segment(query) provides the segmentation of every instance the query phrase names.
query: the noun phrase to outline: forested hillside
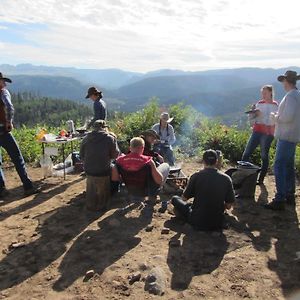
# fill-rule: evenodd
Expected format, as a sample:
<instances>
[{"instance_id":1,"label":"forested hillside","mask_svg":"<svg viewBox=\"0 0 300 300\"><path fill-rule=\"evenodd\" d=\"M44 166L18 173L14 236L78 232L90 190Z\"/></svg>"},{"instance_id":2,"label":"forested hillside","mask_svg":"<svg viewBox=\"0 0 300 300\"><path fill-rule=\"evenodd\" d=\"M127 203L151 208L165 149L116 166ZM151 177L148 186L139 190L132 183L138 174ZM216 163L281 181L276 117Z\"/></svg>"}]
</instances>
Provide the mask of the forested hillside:
<instances>
[{"instance_id":1,"label":"forested hillside","mask_svg":"<svg viewBox=\"0 0 300 300\"><path fill-rule=\"evenodd\" d=\"M19 93L12 95L12 99L15 109L14 123L17 127L21 125L32 126L39 124L46 124L52 126L59 126L66 121L71 119L72 120L83 123L85 119L91 117L93 113L90 107L86 105L76 103L72 101L60 99L53 99L46 97L37 97L29 93Z\"/></svg>"}]
</instances>

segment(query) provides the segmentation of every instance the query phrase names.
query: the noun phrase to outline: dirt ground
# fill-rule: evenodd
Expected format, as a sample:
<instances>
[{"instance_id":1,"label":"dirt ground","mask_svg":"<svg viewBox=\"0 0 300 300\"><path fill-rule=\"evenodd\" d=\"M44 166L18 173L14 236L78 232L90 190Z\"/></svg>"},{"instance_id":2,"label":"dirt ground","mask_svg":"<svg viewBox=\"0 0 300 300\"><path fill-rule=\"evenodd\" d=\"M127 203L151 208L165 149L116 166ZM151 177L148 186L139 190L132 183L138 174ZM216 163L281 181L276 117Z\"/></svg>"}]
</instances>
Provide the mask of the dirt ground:
<instances>
[{"instance_id":1,"label":"dirt ground","mask_svg":"<svg viewBox=\"0 0 300 300\"><path fill-rule=\"evenodd\" d=\"M160 213L158 203L153 209L148 205L144 209L132 208L122 213L117 208L127 205L124 196L114 201L112 209L104 214L90 213L85 210L85 179L77 175L68 175L66 182L59 178L49 178L42 181L40 169L29 168L29 173L34 180L41 182L43 191L38 195L22 198L22 189L16 173L12 170L5 170L10 194L5 201L0 200L0 299L156 299L238 299L242 298L265 299L282 299L287 298L300 299L300 295L295 293L300 290L300 261L299 198L297 209L290 207L285 212L274 212L265 210L261 205L272 198L274 191L274 177L268 177L265 186L256 188L256 201L249 199L240 199L228 217L229 229L224 230L223 234L198 232L176 220L170 212ZM164 296L156 296L144 291L144 280L152 267L159 267L164 271L167 283ZM191 174L201 166L195 163L184 163L184 169L187 174ZM128 276L136 273L141 273L141 279L133 284L129 283ZM85 275L88 270L94 270L95 274L89 279ZM169 234L160 234L164 227L170 228ZM145 229L150 223L154 229L148 233Z\"/></svg>"}]
</instances>

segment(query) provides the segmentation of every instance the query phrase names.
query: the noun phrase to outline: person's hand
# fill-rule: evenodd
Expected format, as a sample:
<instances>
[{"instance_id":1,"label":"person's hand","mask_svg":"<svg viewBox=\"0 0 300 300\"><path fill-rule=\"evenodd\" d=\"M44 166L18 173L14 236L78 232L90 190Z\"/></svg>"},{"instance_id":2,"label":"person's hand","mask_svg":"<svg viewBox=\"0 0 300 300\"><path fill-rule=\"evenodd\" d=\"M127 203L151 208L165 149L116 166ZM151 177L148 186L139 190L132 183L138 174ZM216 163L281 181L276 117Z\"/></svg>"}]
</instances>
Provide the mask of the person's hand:
<instances>
[{"instance_id":1,"label":"person's hand","mask_svg":"<svg viewBox=\"0 0 300 300\"><path fill-rule=\"evenodd\" d=\"M225 203L225 208L226 210L230 210L232 207L232 203Z\"/></svg>"},{"instance_id":2,"label":"person's hand","mask_svg":"<svg viewBox=\"0 0 300 300\"><path fill-rule=\"evenodd\" d=\"M277 113L271 112L270 114L270 118L271 122L275 123L277 120Z\"/></svg>"},{"instance_id":3,"label":"person's hand","mask_svg":"<svg viewBox=\"0 0 300 300\"><path fill-rule=\"evenodd\" d=\"M8 121L7 120L6 125L5 127L7 132L8 132L12 131L13 127L12 121Z\"/></svg>"},{"instance_id":4,"label":"person's hand","mask_svg":"<svg viewBox=\"0 0 300 300\"><path fill-rule=\"evenodd\" d=\"M262 112L260 110L256 110L255 112L255 116L258 117L262 115Z\"/></svg>"}]
</instances>

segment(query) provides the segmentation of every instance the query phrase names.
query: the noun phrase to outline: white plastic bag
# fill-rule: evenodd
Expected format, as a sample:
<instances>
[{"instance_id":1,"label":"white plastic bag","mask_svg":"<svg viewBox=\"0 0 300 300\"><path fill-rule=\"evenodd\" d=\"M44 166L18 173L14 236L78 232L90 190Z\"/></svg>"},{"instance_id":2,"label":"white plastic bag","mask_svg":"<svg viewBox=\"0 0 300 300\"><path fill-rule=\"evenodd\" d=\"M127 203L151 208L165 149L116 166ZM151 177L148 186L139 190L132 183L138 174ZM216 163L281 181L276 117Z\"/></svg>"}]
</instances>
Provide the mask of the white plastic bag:
<instances>
[{"instance_id":1,"label":"white plastic bag","mask_svg":"<svg viewBox=\"0 0 300 300\"><path fill-rule=\"evenodd\" d=\"M49 177L53 175L53 163L49 155L43 154L40 159L40 164L42 171L42 176L45 178Z\"/></svg>"}]
</instances>

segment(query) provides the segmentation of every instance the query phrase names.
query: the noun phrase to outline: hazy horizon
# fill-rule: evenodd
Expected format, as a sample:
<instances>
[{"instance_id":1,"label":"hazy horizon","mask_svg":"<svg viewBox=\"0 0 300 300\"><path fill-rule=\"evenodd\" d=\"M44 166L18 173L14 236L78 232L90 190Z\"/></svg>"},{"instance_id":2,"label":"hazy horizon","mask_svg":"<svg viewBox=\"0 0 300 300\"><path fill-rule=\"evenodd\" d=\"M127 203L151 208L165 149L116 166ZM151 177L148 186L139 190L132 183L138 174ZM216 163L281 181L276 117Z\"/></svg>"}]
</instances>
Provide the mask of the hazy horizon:
<instances>
[{"instance_id":1,"label":"hazy horizon","mask_svg":"<svg viewBox=\"0 0 300 300\"><path fill-rule=\"evenodd\" d=\"M289 0L284 3L267 0L245 0L241 5L241 0L215 0L211 1L197 0L159 0L127 1L123 0L79 1L38 0L33 2L29 0L2 0L0 15L0 63L15 64L30 63L36 65L101 69L115 68L130 71L145 72L162 69L178 69L188 71L199 71L215 69L249 67L272 68L300 65L300 26L293 23L299 16L300 3L296 0Z\"/></svg>"}]
</instances>

